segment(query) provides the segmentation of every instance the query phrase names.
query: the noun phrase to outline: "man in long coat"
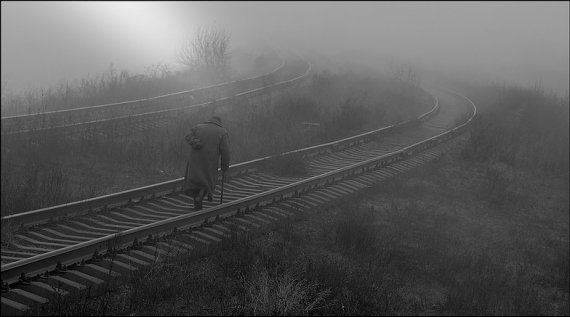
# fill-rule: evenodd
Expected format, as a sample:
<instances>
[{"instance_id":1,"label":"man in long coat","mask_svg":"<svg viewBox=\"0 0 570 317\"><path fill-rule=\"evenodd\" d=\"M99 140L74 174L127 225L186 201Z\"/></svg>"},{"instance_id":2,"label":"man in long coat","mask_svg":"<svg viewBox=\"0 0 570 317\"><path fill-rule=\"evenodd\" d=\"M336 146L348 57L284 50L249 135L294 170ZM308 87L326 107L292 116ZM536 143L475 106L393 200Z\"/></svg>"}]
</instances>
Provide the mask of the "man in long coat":
<instances>
[{"instance_id":1,"label":"man in long coat","mask_svg":"<svg viewBox=\"0 0 570 317\"><path fill-rule=\"evenodd\" d=\"M186 142L190 145L189 158L187 164L183 189L184 193L189 196L193 197L195 210L201 210L203 199L206 195L211 202L215 188L219 163L222 172L228 171L230 159L229 144L229 138L227 130L222 126L221 119L214 115L209 121L194 126L189 134L185 136Z\"/></svg>"}]
</instances>

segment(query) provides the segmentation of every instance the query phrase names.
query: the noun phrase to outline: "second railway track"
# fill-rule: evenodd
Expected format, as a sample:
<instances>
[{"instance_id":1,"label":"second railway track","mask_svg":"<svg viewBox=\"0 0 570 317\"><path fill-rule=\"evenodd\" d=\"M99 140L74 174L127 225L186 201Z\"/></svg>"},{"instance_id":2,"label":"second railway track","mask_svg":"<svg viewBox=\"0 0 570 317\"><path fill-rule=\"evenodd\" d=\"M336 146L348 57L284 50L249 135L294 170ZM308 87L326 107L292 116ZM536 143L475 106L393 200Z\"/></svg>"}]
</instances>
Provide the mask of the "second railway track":
<instances>
[{"instance_id":1,"label":"second railway track","mask_svg":"<svg viewBox=\"0 0 570 317\"><path fill-rule=\"evenodd\" d=\"M2 138L27 138L37 136L48 137L52 135L72 135L81 133L94 134L105 131L117 126L131 126L142 129L148 126L153 126L164 124L167 120L186 112L206 106L212 106L217 105L240 98L249 98L262 94L266 94L292 85L307 77L310 70L310 64L295 58L281 59L281 64L270 73L258 76L186 91L150 98L104 105L48 112L37 114L8 117L2 118Z\"/></svg>"},{"instance_id":2,"label":"second railway track","mask_svg":"<svg viewBox=\"0 0 570 317\"><path fill-rule=\"evenodd\" d=\"M300 157L308 169L305 176L285 177L273 174L269 167L275 156L232 165L225 185L224 204L218 205L219 196L212 202L205 202L203 211L191 212L192 200L180 192L181 179L84 201L1 218L3 223L9 222L21 230L13 235L9 245L2 246L2 281L12 286L2 296L2 311L23 311L33 304L44 302L56 294L75 291L102 283L103 277L109 274L121 274L152 263L156 258L173 252L190 251L207 245L219 243L235 230L247 230L268 225L297 211L322 205L425 163L441 153L441 144L462 132L476 113L475 105L467 98L457 93L438 89L428 89L434 97L434 108L416 119L349 138L283 154L281 158ZM64 266L68 267L65 274L60 274ZM126 252L116 253L116 250L126 248Z\"/></svg>"}]
</instances>

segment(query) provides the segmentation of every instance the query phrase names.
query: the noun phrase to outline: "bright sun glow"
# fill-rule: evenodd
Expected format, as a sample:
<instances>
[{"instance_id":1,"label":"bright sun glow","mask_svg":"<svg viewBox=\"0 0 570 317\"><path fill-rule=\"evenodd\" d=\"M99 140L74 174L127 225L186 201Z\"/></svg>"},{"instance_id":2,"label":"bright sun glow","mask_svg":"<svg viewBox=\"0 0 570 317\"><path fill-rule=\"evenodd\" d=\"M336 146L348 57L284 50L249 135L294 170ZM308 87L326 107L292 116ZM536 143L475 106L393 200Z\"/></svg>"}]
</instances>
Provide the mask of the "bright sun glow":
<instances>
[{"instance_id":1,"label":"bright sun glow","mask_svg":"<svg viewBox=\"0 0 570 317\"><path fill-rule=\"evenodd\" d=\"M110 37L113 43L130 46L132 51L138 52L140 60L159 62L174 64L177 47L183 44L184 37L195 29L194 20L189 16L192 12L188 10L181 12L178 5L178 12L174 10L174 6L167 2L89 2L84 4L93 18L92 24ZM132 57L137 60L137 55Z\"/></svg>"}]
</instances>

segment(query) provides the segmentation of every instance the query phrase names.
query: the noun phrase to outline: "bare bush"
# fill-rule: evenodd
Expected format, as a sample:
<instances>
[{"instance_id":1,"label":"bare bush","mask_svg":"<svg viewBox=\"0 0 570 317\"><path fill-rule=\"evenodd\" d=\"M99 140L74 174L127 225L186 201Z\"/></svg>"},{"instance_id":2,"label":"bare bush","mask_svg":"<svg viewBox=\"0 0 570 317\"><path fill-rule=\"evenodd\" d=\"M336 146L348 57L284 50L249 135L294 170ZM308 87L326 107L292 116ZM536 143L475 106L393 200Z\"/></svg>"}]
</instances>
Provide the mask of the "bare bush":
<instances>
[{"instance_id":1,"label":"bare bush","mask_svg":"<svg viewBox=\"0 0 570 317\"><path fill-rule=\"evenodd\" d=\"M217 26L200 26L196 32L193 38L188 38L186 43L182 47L178 53L179 62L194 71L214 74L215 78L224 79L229 78L230 70L230 43L231 35L224 29Z\"/></svg>"}]
</instances>

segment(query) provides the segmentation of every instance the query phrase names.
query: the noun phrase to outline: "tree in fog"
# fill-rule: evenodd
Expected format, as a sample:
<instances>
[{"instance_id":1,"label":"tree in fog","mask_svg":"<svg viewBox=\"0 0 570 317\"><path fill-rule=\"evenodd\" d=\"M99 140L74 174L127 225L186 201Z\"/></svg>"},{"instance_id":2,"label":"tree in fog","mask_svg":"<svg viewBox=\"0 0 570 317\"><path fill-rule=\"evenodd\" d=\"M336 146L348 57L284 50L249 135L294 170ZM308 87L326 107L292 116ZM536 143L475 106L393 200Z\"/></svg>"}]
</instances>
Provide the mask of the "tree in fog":
<instances>
[{"instance_id":1,"label":"tree in fog","mask_svg":"<svg viewBox=\"0 0 570 317\"><path fill-rule=\"evenodd\" d=\"M230 74L230 34L223 28L215 26L200 26L193 37L189 37L178 53L178 59L181 64L188 66L190 70L194 71L211 73L216 77L222 79L227 79Z\"/></svg>"},{"instance_id":2,"label":"tree in fog","mask_svg":"<svg viewBox=\"0 0 570 317\"><path fill-rule=\"evenodd\" d=\"M402 63L397 63L391 60L389 62L389 68L391 73L393 77L414 86L419 86L421 82L420 77L418 72L415 68L408 64Z\"/></svg>"}]
</instances>

